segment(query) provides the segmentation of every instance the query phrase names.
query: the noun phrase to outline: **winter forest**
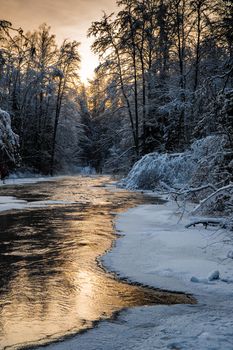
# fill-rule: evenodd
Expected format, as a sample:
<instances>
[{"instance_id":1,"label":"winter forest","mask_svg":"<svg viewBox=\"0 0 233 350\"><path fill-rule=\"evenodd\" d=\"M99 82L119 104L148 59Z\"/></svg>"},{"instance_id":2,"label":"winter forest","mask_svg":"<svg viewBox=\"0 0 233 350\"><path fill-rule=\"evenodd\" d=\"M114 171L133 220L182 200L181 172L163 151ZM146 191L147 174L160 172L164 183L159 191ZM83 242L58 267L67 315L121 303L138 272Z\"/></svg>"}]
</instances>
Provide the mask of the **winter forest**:
<instances>
[{"instance_id":1,"label":"winter forest","mask_svg":"<svg viewBox=\"0 0 233 350\"><path fill-rule=\"evenodd\" d=\"M94 38L93 51L99 55L100 63L95 72L95 76L88 86L82 85L79 80L79 43L66 41L58 48L56 38L45 23L37 31L24 33L23 28L17 28L6 20L0 21L0 103L2 111L1 118L8 132L1 131L1 164L7 163L10 168L17 166L29 167L45 174L54 173L67 168L89 166L98 172L119 173L126 173L136 161L149 152L170 153L184 152L197 140L209 140L213 137L217 138L221 149L221 156L216 167L209 169L213 176L213 181L228 183L232 178L232 169L233 127L232 118L233 94L232 90L233 70L233 16L233 5L231 1L223 0L212 1L206 0L151 1L123 0L118 2L119 12L114 14L107 14L91 24L88 35ZM17 136L9 134L6 112L10 115L12 129ZM215 156L219 157L218 150L214 147Z\"/></svg>"},{"instance_id":2,"label":"winter forest","mask_svg":"<svg viewBox=\"0 0 233 350\"><path fill-rule=\"evenodd\" d=\"M91 49L99 61L92 77L85 84L81 78L81 67L91 63L81 54L82 40L77 36L76 40L65 39L61 42L45 20L36 30L28 31L17 25L7 17L0 20L0 299L0 349L38 348L43 344L47 350L99 350L210 349L233 350L232 319L233 247L232 237L233 225L233 0L116 0L114 13L103 11L89 25L86 40L92 43ZM40 15L51 6L54 17L65 10L65 2L81 7L83 0L42 1L33 3L39 5ZM90 10L93 0L86 0ZM11 6L18 6L19 1L12 1ZM78 18L85 17L81 10Z\"/></svg>"},{"instance_id":3,"label":"winter forest","mask_svg":"<svg viewBox=\"0 0 233 350\"><path fill-rule=\"evenodd\" d=\"M56 36L50 32L50 27L43 23L36 32L25 32L4 19L0 23L0 81L1 131L0 135L1 153L1 178L18 169L28 170L44 174L73 173L85 170L90 173L127 174L136 162L129 176L129 187L151 189L157 186L167 189L175 187L189 186L196 188L210 185L216 190L230 184L232 180L233 164L233 2L226 0L150 0L122 0L117 2L118 12L110 14L103 13L102 18L92 22L87 35L93 39L92 50L99 58L99 65L95 70L95 75L88 85L81 84L79 77L80 58L78 41L65 40L60 47L56 43Z\"/></svg>"}]
</instances>

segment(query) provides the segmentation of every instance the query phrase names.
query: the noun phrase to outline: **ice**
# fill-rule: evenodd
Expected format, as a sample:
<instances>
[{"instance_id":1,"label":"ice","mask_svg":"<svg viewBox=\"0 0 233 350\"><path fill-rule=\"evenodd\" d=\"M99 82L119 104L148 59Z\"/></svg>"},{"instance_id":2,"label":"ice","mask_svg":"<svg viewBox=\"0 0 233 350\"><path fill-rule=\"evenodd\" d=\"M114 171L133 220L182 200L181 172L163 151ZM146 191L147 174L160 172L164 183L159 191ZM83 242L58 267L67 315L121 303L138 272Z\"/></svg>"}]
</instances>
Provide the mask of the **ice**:
<instances>
[{"instance_id":1,"label":"ice","mask_svg":"<svg viewBox=\"0 0 233 350\"><path fill-rule=\"evenodd\" d=\"M200 282L200 279L194 276L192 276L190 280L191 282L198 283Z\"/></svg>"}]
</instances>

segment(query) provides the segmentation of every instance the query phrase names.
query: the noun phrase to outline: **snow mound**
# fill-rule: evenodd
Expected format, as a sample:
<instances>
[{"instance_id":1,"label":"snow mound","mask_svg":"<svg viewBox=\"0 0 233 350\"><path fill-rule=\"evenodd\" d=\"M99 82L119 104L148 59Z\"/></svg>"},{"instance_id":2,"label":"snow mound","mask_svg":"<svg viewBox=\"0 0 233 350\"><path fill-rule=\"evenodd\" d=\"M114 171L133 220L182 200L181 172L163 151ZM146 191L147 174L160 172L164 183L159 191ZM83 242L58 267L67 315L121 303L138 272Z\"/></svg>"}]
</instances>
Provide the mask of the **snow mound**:
<instances>
[{"instance_id":1,"label":"snow mound","mask_svg":"<svg viewBox=\"0 0 233 350\"><path fill-rule=\"evenodd\" d=\"M160 154L156 152L146 155L135 164L129 174L122 182L123 186L129 189L146 189L150 190L162 185L174 187L182 187L186 185L201 185L210 183L214 183L213 176L215 175L211 169L215 169L217 164L220 164L223 156L224 146L226 142L225 138L222 136L208 136L208 137L194 142L189 150L183 153L173 154Z\"/></svg>"},{"instance_id":2,"label":"snow mound","mask_svg":"<svg viewBox=\"0 0 233 350\"><path fill-rule=\"evenodd\" d=\"M227 257L231 259L233 259L233 251L232 250L228 252Z\"/></svg>"},{"instance_id":3,"label":"snow mound","mask_svg":"<svg viewBox=\"0 0 233 350\"><path fill-rule=\"evenodd\" d=\"M208 279L209 281L218 280L220 278L220 274L218 270L211 272L209 276L208 275Z\"/></svg>"},{"instance_id":4,"label":"snow mound","mask_svg":"<svg viewBox=\"0 0 233 350\"><path fill-rule=\"evenodd\" d=\"M217 281L215 280L220 280L220 272L217 270L215 270L213 271L209 274L207 278L199 278L195 276L192 276L190 280L191 282L196 283L203 283L208 284L208 282Z\"/></svg>"},{"instance_id":5,"label":"snow mound","mask_svg":"<svg viewBox=\"0 0 233 350\"><path fill-rule=\"evenodd\" d=\"M131 189L153 189L157 187L162 181L168 185L183 184L181 183L187 182L191 175L194 170L195 165L190 158L189 154L168 154L150 153L137 162L132 169L128 175L126 179L123 180L123 184L126 188Z\"/></svg>"}]
</instances>

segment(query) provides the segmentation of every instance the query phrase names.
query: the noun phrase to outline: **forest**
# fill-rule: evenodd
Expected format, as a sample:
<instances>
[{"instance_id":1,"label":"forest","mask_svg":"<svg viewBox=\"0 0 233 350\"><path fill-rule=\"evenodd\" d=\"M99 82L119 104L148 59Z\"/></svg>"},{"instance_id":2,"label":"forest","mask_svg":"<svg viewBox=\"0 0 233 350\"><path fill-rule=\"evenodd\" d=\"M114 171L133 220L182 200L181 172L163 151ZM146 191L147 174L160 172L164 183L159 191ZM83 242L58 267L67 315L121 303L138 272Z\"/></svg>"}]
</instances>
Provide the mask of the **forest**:
<instances>
[{"instance_id":1,"label":"forest","mask_svg":"<svg viewBox=\"0 0 233 350\"><path fill-rule=\"evenodd\" d=\"M209 171L214 173L212 182L216 183L229 184L232 180L233 154L233 2L225 0L117 0L118 12L110 14L104 13L102 17L91 24L87 35L93 39L92 51L99 56L99 65L96 69L94 78L86 86L80 82L79 75L80 56L79 51L79 42L65 40L59 47L48 25L43 23L35 32L27 32L4 19L0 21L0 96L1 118L0 138L1 152L1 174L6 173L16 168L27 169L45 174L76 171L85 167L98 173L125 174L130 170L133 164L147 154L153 152L160 154L179 154L190 149L195 142L202 140L206 143L214 137L220 148L212 147L218 160Z\"/></svg>"},{"instance_id":2,"label":"forest","mask_svg":"<svg viewBox=\"0 0 233 350\"><path fill-rule=\"evenodd\" d=\"M97 350L152 350L156 349L209 350L233 350L232 288L233 280L233 0L116 0L42 0L34 2L29 0L5 0L2 13L8 8L21 19L30 18L30 25L48 19L35 30L28 31L14 23L10 16L0 20L0 303L0 349ZM87 83L82 82L82 65L91 67L91 59L81 55L83 44L90 43L93 54L98 58L98 65ZM85 19L104 4L116 9L114 13L103 12L91 21ZM84 31L89 27L85 40L75 36L77 22ZM74 33L75 40L61 40L66 33ZM51 28L57 23L56 36ZM33 17L38 11L39 21Z\"/></svg>"}]
</instances>

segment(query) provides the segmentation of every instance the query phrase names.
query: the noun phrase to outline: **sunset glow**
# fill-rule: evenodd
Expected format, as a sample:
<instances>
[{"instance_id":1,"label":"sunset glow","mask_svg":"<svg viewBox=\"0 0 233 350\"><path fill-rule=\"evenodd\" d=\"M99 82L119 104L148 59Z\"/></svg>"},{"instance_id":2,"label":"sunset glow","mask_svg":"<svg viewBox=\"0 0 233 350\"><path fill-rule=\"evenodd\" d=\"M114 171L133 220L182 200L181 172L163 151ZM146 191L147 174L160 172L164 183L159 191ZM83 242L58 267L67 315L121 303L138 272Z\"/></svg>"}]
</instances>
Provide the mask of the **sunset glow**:
<instances>
[{"instance_id":1,"label":"sunset glow","mask_svg":"<svg viewBox=\"0 0 233 350\"><path fill-rule=\"evenodd\" d=\"M86 42L81 42L80 50L81 60L80 71L79 73L81 81L85 84L88 83L88 79L92 79L94 74L94 70L98 64L98 57L92 53L90 48L91 42L91 40L87 40Z\"/></svg>"},{"instance_id":2,"label":"sunset glow","mask_svg":"<svg viewBox=\"0 0 233 350\"><path fill-rule=\"evenodd\" d=\"M8 20L17 28L21 27L25 31L32 31L37 29L41 24L46 23L51 27L51 33L55 34L59 45L64 39L75 40L81 43L80 48L81 63L80 76L82 82L86 83L88 79L93 77L94 70L98 63L98 58L92 53L90 48L92 40L86 37L88 28L91 26L92 21L99 20L101 17L104 10L108 13L113 12L116 6L114 0L100 0L97 2L93 0L43 0L36 2L29 0L0 0L0 7L1 19Z\"/></svg>"}]
</instances>

